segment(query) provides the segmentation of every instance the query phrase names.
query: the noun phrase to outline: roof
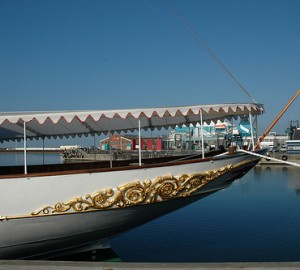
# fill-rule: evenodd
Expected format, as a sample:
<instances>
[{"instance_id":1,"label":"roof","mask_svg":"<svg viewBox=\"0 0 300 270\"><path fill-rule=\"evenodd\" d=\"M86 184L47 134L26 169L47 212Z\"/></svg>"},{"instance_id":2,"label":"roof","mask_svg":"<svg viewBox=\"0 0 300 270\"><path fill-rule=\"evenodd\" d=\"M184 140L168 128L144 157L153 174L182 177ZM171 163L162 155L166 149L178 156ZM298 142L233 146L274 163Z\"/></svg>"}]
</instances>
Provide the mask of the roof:
<instances>
[{"instance_id":1,"label":"roof","mask_svg":"<svg viewBox=\"0 0 300 270\"><path fill-rule=\"evenodd\" d=\"M113 140L111 141L116 140L118 141L119 139L123 139L129 142L131 142L131 139L126 136L120 135L118 135L114 134L113 136L112 134L111 140L109 137L103 138L105 139L100 140L100 143L102 143L106 141ZM137 138L136 136L133 138Z\"/></svg>"},{"instance_id":2,"label":"roof","mask_svg":"<svg viewBox=\"0 0 300 270\"><path fill-rule=\"evenodd\" d=\"M222 121L226 119L230 120L250 113L253 115L260 115L263 111L263 105L254 103L239 103L237 104L227 104L201 105L174 107L140 109L118 110L101 110L79 111L18 112L12 112L0 113L0 142L14 140L19 140L23 139L24 122L26 122L26 135L28 139L39 138L53 138L72 137L93 134L107 134L109 131L114 132L124 132L137 130L140 122L141 128L145 130L149 129L174 128L176 125L181 126L185 124L196 124L200 122L200 111L202 111L203 121L207 123L214 122L218 120Z\"/></svg>"}]
</instances>

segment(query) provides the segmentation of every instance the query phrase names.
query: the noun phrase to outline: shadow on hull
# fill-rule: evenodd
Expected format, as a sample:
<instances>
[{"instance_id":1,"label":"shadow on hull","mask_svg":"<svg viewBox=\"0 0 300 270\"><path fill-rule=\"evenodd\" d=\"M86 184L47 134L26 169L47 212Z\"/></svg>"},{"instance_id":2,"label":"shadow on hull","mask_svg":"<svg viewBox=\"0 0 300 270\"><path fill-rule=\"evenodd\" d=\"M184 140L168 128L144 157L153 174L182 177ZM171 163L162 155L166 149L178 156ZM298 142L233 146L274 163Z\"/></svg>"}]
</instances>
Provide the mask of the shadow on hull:
<instances>
[{"instance_id":1,"label":"shadow on hull","mask_svg":"<svg viewBox=\"0 0 300 270\"><path fill-rule=\"evenodd\" d=\"M76 252L79 250L92 250L98 243L103 244L103 240L107 240L112 237L141 225L149 221L186 206L207 196L214 192L194 196L152 204L135 206L126 208L82 213L77 213L72 215L54 216L20 219L5 221L7 225L6 231L11 231L11 235L14 235L14 229L19 227L24 235L32 232L32 226L36 227L35 233L39 235L40 231L53 231L56 237L52 239L51 235L46 239L33 242L21 243L18 245L9 246L1 249L0 259L48 259ZM86 232L81 232L83 227ZM73 226L72 232L70 231Z\"/></svg>"}]
</instances>

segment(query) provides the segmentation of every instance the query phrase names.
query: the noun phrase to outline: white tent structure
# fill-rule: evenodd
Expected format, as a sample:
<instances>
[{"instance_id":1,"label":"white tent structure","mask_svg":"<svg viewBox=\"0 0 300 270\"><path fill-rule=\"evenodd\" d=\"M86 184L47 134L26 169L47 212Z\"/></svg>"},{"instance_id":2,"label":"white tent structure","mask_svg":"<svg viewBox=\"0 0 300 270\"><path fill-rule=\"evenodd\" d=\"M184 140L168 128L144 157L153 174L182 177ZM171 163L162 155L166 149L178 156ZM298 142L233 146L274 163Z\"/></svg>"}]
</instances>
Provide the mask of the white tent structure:
<instances>
[{"instance_id":1,"label":"white tent structure","mask_svg":"<svg viewBox=\"0 0 300 270\"><path fill-rule=\"evenodd\" d=\"M181 126L184 124L196 124L201 122L201 114L202 116L202 121L208 123L220 120L235 118L236 119L240 116L251 114L256 115L262 114L263 108L262 104L248 103L241 103L239 104L228 104L200 105L176 107L122 110L111 110L71 111L39 112L10 112L0 113L0 142L14 140L20 140L24 138L24 123L26 126L26 136L28 139L37 138L43 138L72 137L93 134L106 134L110 132L124 132L137 130L140 123L140 128L145 130L158 128L157 129Z\"/></svg>"}]
</instances>

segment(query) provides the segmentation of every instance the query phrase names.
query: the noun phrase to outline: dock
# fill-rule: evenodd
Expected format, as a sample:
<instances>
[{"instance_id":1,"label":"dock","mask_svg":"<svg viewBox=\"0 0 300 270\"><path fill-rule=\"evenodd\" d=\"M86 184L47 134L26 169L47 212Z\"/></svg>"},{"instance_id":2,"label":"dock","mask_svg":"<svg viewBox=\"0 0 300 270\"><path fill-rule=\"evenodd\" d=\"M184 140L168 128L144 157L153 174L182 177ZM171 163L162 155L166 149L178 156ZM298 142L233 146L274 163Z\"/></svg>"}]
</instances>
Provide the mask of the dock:
<instances>
[{"instance_id":1,"label":"dock","mask_svg":"<svg viewBox=\"0 0 300 270\"><path fill-rule=\"evenodd\" d=\"M63 151L63 156L64 160L69 161L97 161L110 160L110 151L104 150L97 150L85 148L78 148L74 149L67 149ZM143 159L146 158L153 158L171 156L192 155L201 154L201 152L194 150L169 150L151 151L143 150L141 153ZM119 160L138 159L138 150L111 150L112 160Z\"/></svg>"},{"instance_id":2,"label":"dock","mask_svg":"<svg viewBox=\"0 0 300 270\"><path fill-rule=\"evenodd\" d=\"M279 160L288 161L291 162L296 163L300 163L300 154L289 154L278 152L274 152L276 153L271 153L267 154L272 158L275 158ZM279 161L278 162L276 161L270 160L266 158L262 158L259 163L259 165L286 165L282 163Z\"/></svg>"},{"instance_id":3,"label":"dock","mask_svg":"<svg viewBox=\"0 0 300 270\"><path fill-rule=\"evenodd\" d=\"M25 270L58 270L56 269L65 270L127 270L131 269L136 270L194 270L219 270L224 269L228 270L232 269L257 270L293 270L300 269L300 262L259 262L225 263L131 263L89 262L77 262L55 261L33 261L27 260L25 261L18 260L14 261L1 261L0 270L16 270L20 269Z\"/></svg>"}]
</instances>

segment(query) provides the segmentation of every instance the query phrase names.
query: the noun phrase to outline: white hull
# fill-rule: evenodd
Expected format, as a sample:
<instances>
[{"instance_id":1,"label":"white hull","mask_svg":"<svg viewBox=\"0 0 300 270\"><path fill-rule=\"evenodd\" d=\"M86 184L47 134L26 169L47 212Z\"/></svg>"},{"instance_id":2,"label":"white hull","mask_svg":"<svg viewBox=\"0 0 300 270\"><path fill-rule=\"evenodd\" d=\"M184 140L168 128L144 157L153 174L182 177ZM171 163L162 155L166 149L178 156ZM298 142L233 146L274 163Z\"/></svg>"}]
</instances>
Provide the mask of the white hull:
<instances>
[{"instance_id":1,"label":"white hull","mask_svg":"<svg viewBox=\"0 0 300 270\"><path fill-rule=\"evenodd\" d=\"M137 206L115 210L108 210L85 213L78 213L71 215L40 217L25 219L18 219L2 222L1 229L2 241L6 244L1 248L0 259L45 259L60 255L86 250L105 247L109 238L142 224L155 218L175 210L199 199L199 196L193 196L188 198L154 204Z\"/></svg>"},{"instance_id":2,"label":"white hull","mask_svg":"<svg viewBox=\"0 0 300 270\"><path fill-rule=\"evenodd\" d=\"M112 237L142 224L148 221L187 205L229 185L235 179L240 177L256 164L259 158L247 155L238 154L215 159L201 161L181 162L180 164L172 163L154 167L143 167L131 169L108 170L104 172L75 173L37 176L30 174L26 177L0 178L0 193L1 197L0 212L1 216L0 227L1 240L0 245L0 259L48 258L85 249L90 249L98 245L105 245L107 240ZM183 182L182 177L188 184L182 184ZM170 196L164 196L170 192Z\"/></svg>"}]
</instances>

